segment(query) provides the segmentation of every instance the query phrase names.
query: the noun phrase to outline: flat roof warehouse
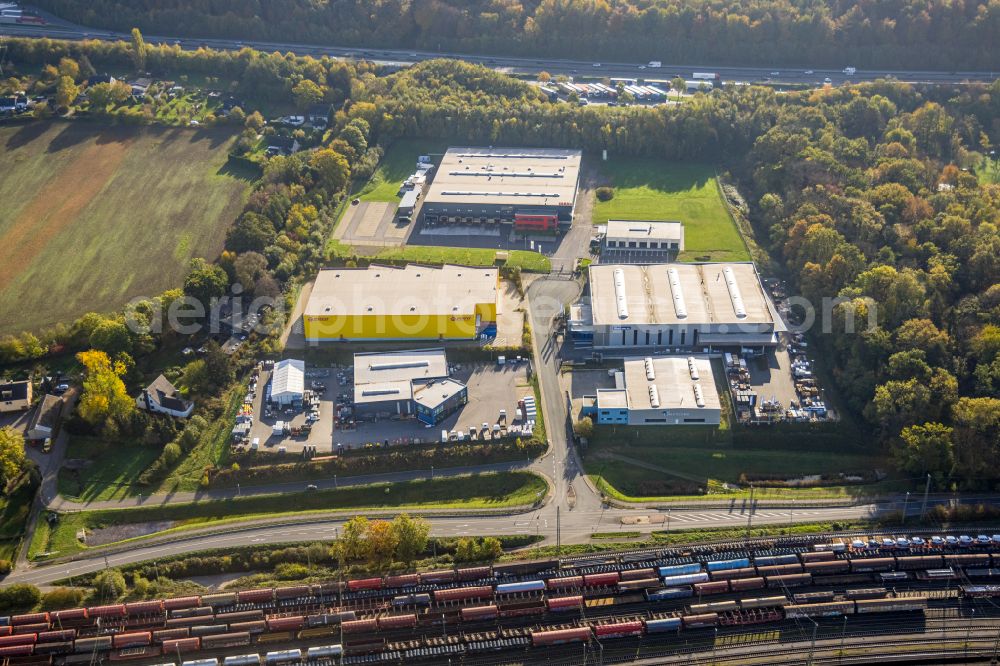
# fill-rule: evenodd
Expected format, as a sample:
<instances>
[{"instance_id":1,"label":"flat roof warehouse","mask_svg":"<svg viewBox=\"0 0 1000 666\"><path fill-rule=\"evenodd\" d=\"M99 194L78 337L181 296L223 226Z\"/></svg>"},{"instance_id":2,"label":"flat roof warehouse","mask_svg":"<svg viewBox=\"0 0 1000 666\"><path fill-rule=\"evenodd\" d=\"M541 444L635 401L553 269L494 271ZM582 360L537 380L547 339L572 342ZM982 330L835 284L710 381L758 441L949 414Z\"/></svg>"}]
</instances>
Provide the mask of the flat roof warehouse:
<instances>
[{"instance_id":1,"label":"flat roof warehouse","mask_svg":"<svg viewBox=\"0 0 1000 666\"><path fill-rule=\"evenodd\" d=\"M502 206L574 206L579 176L582 153L578 150L529 148L503 149L464 147L453 147L446 152L425 198L425 204L488 204Z\"/></svg>"}]
</instances>

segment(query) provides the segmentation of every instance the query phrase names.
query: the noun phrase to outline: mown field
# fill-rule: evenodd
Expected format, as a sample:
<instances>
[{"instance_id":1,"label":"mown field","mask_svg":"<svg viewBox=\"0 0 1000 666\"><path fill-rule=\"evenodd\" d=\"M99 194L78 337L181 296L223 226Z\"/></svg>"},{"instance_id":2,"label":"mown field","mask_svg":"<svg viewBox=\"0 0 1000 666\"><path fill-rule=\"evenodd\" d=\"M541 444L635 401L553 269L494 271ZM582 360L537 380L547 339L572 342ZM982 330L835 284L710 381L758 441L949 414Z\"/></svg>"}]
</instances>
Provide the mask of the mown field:
<instances>
[{"instance_id":1,"label":"mown field","mask_svg":"<svg viewBox=\"0 0 1000 666\"><path fill-rule=\"evenodd\" d=\"M749 261L749 255L738 230L732 220L720 195L712 167L706 165L676 163L650 159L625 158L599 163L598 184L614 187L614 197L609 201L595 201L593 223L604 224L610 219L629 220L676 220L684 223L685 237L685 250L680 256L680 261Z\"/></svg>"},{"instance_id":2,"label":"mown field","mask_svg":"<svg viewBox=\"0 0 1000 666\"><path fill-rule=\"evenodd\" d=\"M114 310L135 296L151 296L180 285L191 257L215 258L221 251L227 227L238 213L249 182L226 170L227 150L232 137L229 130L114 127L83 122L50 122L0 128L0 199L3 203L0 234L0 333L34 330L72 320L85 312Z\"/></svg>"}]
</instances>

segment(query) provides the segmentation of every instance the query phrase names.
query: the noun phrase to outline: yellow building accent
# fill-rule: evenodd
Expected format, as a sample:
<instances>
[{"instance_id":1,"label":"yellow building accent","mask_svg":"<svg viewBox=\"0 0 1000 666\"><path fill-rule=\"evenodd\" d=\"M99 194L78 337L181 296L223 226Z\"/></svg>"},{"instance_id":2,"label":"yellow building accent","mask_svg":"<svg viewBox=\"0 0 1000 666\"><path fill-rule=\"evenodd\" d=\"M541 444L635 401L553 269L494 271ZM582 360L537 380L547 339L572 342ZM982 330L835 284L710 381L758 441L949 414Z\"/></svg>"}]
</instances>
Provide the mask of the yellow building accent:
<instances>
[{"instance_id":1,"label":"yellow building accent","mask_svg":"<svg viewBox=\"0 0 1000 666\"><path fill-rule=\"evenodd\" d=\"M372 340L395 339L432 340L443 339L450 340L473 339L477 333L477 314L449 314L445 315L393 315L305 316L304 321L305 338L312 340ZM476 308L477 312L495 310L495 305L485 304ZM480 321L495 321L484 317Z\"/></svg>"}]
</instances>

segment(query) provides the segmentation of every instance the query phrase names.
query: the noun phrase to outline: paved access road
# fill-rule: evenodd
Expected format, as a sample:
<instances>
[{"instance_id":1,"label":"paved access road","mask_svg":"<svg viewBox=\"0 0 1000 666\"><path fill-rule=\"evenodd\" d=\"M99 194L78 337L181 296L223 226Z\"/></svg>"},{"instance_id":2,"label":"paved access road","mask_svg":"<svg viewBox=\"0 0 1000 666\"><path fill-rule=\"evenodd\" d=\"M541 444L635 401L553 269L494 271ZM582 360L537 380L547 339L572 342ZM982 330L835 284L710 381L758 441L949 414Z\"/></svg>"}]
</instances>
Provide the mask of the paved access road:
<instances>
[{"instance_id":1,"label":"paved access road","mask_svg":"<svg viewBox=\"0 0 1000 666\"><path fill-rule=\"evenodd\" d=\"M819 83L828 77L835 84L851 81L865 81L890 76L908 82L954 83L969 81L991 81L997 78L994 72L976 71L859 70L849 77L840 70L813 70L806 66L793 67L769 66L751 67L733 66L727 67L690 63L664 63L661 68L650 69L639 63L581 61L566 59L496 56L438 51L422 51L368 47L345 47L248 40L185 38L161 35L144 35L145 42L176 44L192 50L202 47L232 50L249 47L264 51L292 52L303 55L361 58L388 65L406 65L425 60L444 57L464 60L515 73L534 73L546 71L552 74L580 75L606 77L638 77L651 79L690 78L694 72L712 72L720 74L724 81L770 81L786 83ZM129 40L129 34L74 25L41 12L52 24L44 26L0 24L0 34L18 36L76 40L80 39Z\"/></svg>"}]
</instances>

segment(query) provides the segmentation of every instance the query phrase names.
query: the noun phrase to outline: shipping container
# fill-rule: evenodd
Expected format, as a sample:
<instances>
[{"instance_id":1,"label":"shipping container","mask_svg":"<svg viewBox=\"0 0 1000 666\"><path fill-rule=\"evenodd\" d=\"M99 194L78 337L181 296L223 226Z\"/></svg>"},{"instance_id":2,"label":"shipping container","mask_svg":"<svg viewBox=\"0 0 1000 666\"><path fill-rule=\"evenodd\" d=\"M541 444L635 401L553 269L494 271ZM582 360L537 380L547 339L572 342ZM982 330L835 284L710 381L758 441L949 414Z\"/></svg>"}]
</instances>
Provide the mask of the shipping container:
<instances>
[{"instance_id":1,"label":"shipping container","mask_svg":"<svg viewBox=\"0 0 1000 666\"><path fill-rule=\"evenodd\" d=\"M270 588L264 589L243 590L236 593L236 599L237 603L270 603L274 601L274 590Z\"/></svg>"},{"instance_id":2,"label":"shipping container","mask_svg":"<svg viewBox=\"0 0 1000 666\"><path fill-rule=\"evenodd\" d=\"M740 558L736 559L717 561L710 561L705 563L706 570L710 572L718 571L728 569L732 569L747 568L751 566L749 558Z\"/></svg>"},{"instance_id":3,"label":"shipping container","mask_svg":"<svg viewBox=\"0 0 1000 666\"><path fill-rule=\"evenodd\" d=\"M417 622L417 618L415 614L409 614L380 616L377 620L379 630L395 630L415 627Z\"/></svg>"},{"instance_id":4,"label":"shipping container","mask_svg":"<svg viewBox=\"0 0 1000 666\"><path fill-rule=\"evenodd\" d=\"M495 619L498 615L498 607L495 605L490 605L486 606L480 606L476 607L462 608L460 612L461 619L464 621L478 621Z\"/></svg>"},{"instance_id":5,"label":"shipping container","mask_svg":"<svg viewBox=\"0 0 1000 666\"><path fill-rule=\"evenodd\" d=\"M201 605L201 597L197 596L187 596L163 600L163 606L165 610L172 610L192 608L197 607Z\"/></svg>"},{"instance_id":6,"label":"shipping container","mask_svg":"<svg viewBox=\"0 0 1000 666\"><path fill-rule=\"evenodd\" d=\"M742 578L729 581L731 590L735 592L756 589L761 589L765 587L765 579L760 577L755 577L751 578Z\"/></svg>"},{"instance_id":7,"label":"shipping container","mask_svg":"<svg viewBox=\"0 0 1000 666\"><path fill-rule=\"evenodd\" d=\"M683 626L687 629L708 628L716 626L718 621L718 616L714 613L697 615L685 615L681 618Z\"/></svg>"},{"instance_id":8,"label":"shipping container","mask_svg":"<svg viewBox=\"0 0 1000 666\"><path fill-rule=\"evenodd\" d=\"M583 597L578 594L573 596L559 597L554 597L546 599L545 604L549 611L567 611L582 608L583 604Z\"/></svg>"},{"instance_id":9,"label":"shipping container","mask_svg":"<svg viewBox=\"0 0 1000 666\"><path fill-rule=\"evenodd\" d=\"M250 645L251 640L251 636L249 632L243 631L241 632L233 632L203 637L201 640L202 648L206 650L246 646Z\"/></svg>"},{"instance_id":10,"label":"shipping container","mask_svg":"<svg viewBox=\"0 0 1000 666\"><path fill-rule=\"evenodd\" d=\"M593 630L598 639L611 638L617 638L641 636L644 630L644 626L642 620L634 620L636 621L618 622L593 626Z\"/></svg>"},{"instance_id":11,"label":"shipping container","mask_svg":"<svg viewBox=\"0 0 1000 666\"><path fill-rule=\"evenodd\" d=\"M548 589L552 590L574 588L578 588L583 586L584 582L583 576L566 576L568 577L552 578L547 579L546 584Z\"/></svg>"},{"instance_id":12,"label":"shipping container","mask_svg":"<svg viewBox=\"0 0 1000 666\"><path fill-rule=\"evenodd\" d=\"M681 627L681 619L676 617L672 618L664 618L644 621L647 633L659 633L673 631L679 631Z\"/></svg>"},{"instance_id":13,"label":"shipping container","mask_svg":"<svg viewBox=\"0 0 1000 666\"><path fill-rule=\"evenodd\" d=\"M529 592L536 592L546 590L546 583L542 580L531 580L513 583L498 584L495 589L496 594L509 594Z\"/></svg>"},{"instance_id":14,"label":"shipping container","mask_svg":"<svg viewBox=\"0 0 1000 666\"><path fill-rule=\"evenodd\" d=\"M114 635L112 644L114 648L125 648L145 646L152 644L152 633L147 630L142 632L134 632L122 633Z\"/></svg>"},{"instance_id":15,"label":"shipping container","mask_svg":"<svg viewBox=\"0 0 1000 666\"><path fill-rule=\"evenodd\" d=\"M592 634L590 628L577 628L545 631L533 630L530 633L532 646L538 647L543 646L560 645L570 643L585 642L589 642Z\"/></svg>"},{"instance_id":16,"label":"shipping container","mask_svg":"<svg viewBox=\"0 0 1000 666\"><path fill-rule=\"evenodd\" d=\"M659 567L658 572L661 578L684 575L694 574L702 571L702 565L699 563L689 563L691 564L676 565Z\"/></svg>"},{"instance_id":17,"label":"shipping container","mask_svg":"<svg viewBox=\"0 0 1000 666\"><path fill-rule=\"evenodd\" d=\"M436 602L444 602L488 598L493 597L493 588L488 586L475 586L471 587L454 588L439 590L434 590L433 595Z\"/></svg>"},{"instance_id":18,"label":"shipping container","mask_svg":"<svg viewBox=\"0 0 1000 666\"><path fill-rule=\"evenodd\" d=\"M646 596L647 600L654 602L663 601L671 599L686 598L694 596L691 587L673 587L671 588L663 588L656 590L647 591Z\"/></svg>"}]
</instances>

